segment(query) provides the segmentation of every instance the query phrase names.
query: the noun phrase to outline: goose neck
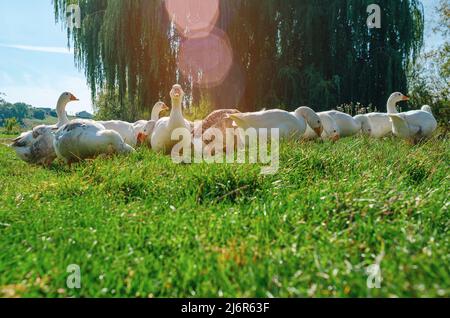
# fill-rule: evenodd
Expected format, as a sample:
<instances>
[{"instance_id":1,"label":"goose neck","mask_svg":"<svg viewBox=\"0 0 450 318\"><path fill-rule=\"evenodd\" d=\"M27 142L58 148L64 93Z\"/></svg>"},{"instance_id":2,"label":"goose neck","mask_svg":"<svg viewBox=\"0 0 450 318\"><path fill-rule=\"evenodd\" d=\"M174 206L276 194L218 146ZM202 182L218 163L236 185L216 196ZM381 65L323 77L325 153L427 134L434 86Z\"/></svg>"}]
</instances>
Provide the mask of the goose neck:
<instances>
[{"instance_id":1,"label":"goose neck","mask_svg":"<svg viewBox=\"0 0 450 318\"><path fill-rule=\"evenodd\" d=\"M170 122L182 120L183 118L182 109L182 105L181 100L173 100L172 103L172 108L170 116Z\"/></svg>"},{"instance_id":2,"label":"goose neck","mask_svg":"<svg viewBox=\"0 0 450 318\"><path fill-rule=\"evenodd\" d=\"M59 127L69 122L66 112L66 108L67 102L63 100L60 99L57 104L56 110L58 119L57 126Z\"/></svg>"},{"instance_id":3,"label":"goose neck","mask_svg":"<svg viewBox=\"0 0 450 318\"><path fill-rule=\"evenodd\" d=\"M151 114L151 120L154 121L158 121L160 117L161 108L159 107L154 107Z\"/></svg>"},{"instance_id":4,"label":"goose neck","mask_svg":"<svg viewBox=\"0 0 450 318\"><path fill-rule=\"evenodd\" d=\"M388 114L394 114L398 113L396 106L396 102L391 98L390 98L387 103L387 110Z\"/></svg>"}]
</instances>

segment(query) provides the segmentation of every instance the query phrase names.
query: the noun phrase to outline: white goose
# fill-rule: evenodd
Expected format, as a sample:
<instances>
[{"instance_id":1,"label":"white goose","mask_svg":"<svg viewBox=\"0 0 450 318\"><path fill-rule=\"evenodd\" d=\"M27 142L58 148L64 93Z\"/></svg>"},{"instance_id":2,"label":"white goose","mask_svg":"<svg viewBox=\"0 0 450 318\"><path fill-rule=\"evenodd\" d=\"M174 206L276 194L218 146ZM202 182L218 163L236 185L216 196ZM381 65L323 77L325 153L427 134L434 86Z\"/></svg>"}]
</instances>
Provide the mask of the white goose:
<instances>
[{"instance_id":1,"label":"white goose","mask_svg":"<svg viewBox=\"0 0 450 318\"><path fill-rule=\"evenodd\" d=\"M130 153L134 151L132 147L125 143L120 134L112 130L106 130L104 126L93 121L87 120L74 120L60 128L56 133L53 144L57 155L60 159L63 159L66 163L70 164L81 160L94 158L101 154L126 153Z\"/></svg>"},{"instance_id":2,"label":"white goose","mask_svg":"<svg viewBox=\"0 0 450 318\"><path fill-rule=\"evenodd\" d=\"M56 154L53 146L54 134L54 130L51 126L41 125L36 127L31 131L24 133L18 138L14 140L11 146L13 148L20 159L28 163L38 165L49 166L56 158Z\"/></svg>"},{"instance_id":3,"label":"white goose","mask_svg":"<svg viewBox=\"0 0 450 318\"><path fill-rule=\"evenodd\" d=\"M355 116L354 118L357 123L361 125L362 132L363 134L373 138L382 138L387 136L392 133L392 124L389 117L387 113L370 113L368 114L364 114Z\"/></svg>"},{"instance_id":4,"label":"white goose","mask_svg":"<svg viewBox=\"0 0 450 318\"><path fill-rule=\"evenodd\" d=\"M351 116L345 113L334 110L330 111L319 113L319 115L327 115L331 117L334 121L333 125L336 124L338 128L338 133L340 138L345 137L350 137L355 135L359 133L361 129L361 125Z\"/></svg>"},{"instance_id":5,"label":"white goose","mask_svg":"<svg viewBox=\"0 0 450 318\"><path fill-rule=\"evenodd\" d=\"M392 123L390 118L388 112L393 114L398 113L396 106L399 102L408 100L406 96L398 92L396 92L391 94L387 102L387 107L388 113L376 113L371 113L362 115L358 115L353 118L361 125L363 134L367 135L374 138L382 138L387 136L392 133Z\"/></svg>"},{"instance_id":6,"label":"white goose","mask_svg":"<svg viewBox=\"0 0 450 318\"><path fill-rule=\"evenodd\" d=\"M231 114L230 117L240 128L245 129L253 128L258 129L264 128L269 129L279 129L280 137L295 137L300 138L305 133L308 124L312 127L314 131L321 134L323 129L320 117L309 107L300 107L294 112L288 112L280 109L268 110L264 110L259 112Z\"/></svg>"},{"instance_id":7,"label":"white goose","mask_svg":"<svg viewBox=\"0 0 450 318\"><path fill-rule=\"evenodd\" d=\"M302 139L307 140L313 140L319 138L326 140L328 139L334 141L338 141L340 138L340 130L337 124L335 119L327 113L317 113L321 121L323 127L322 132L315 131L308 125L305 133Z\"/></svg>"},{"instance_id":8,"label":"white goose","mask_svg":"<svg viewBox=\"0 0 450 318\"><path fill-rule=\"evenodd\" d=\"M437 128L437 122L431 111L431 107L427 105L424 105L421 110L417 110L400 113L393 113L394 109L390 109L388 114L392 122L392 131L395 136L408 140L415 145L420 139L431 137L434 132ZM408 100L408 97L404 96L402 100Z\"/></svg>"},{"instance_id":9,"label":"white goose","mask_svg":"<svg viewBox=\"0 0 450 318\"><path fill-rule=\"evenodd\" d=\"M154 128L151 138L151 145L152 149L158 152L170 153L173 147L177 142L172 139L172 133L177 129L183 128L190 132L192 128L190 122L184 119L182 111L182 103L184 96L184 91L180 85L176 84L173 87L170 93L171 100L172 106L170 117L163 118L158 120Z\"/></svg>"},{"instance_id":10,"label":"white goose","mask_svg":"<svg viewBox=\"0 0 450 318\"><path fill-rule=\"evenodd\" d=\"M54 137L53 132L65 124L69 122L66 113L66 106L70 101L79 101L74 95L68 92L63 92L58 100L56 108L58 119L57 124L53 125L43 125L36 127L32 130L21 134L18 138L14 139L12 144L10 145L15 151L18 157L27 163L41 165L50 165L52 161L57 157L53 148L53 139Z\"/></svg>"},{"instance_id":11,"label":"white goose","mask_svg":"<svg viewBox=\"0 0 450 318\"><path fill-rule=\"evenodd\" d=\"M166 110L170 110L170 108L163 102L161 101L159 101L153 106L150 118L150 121L157 121L159 120L161 115L160 113ZM139 127L148 123L148 120L139 120L133 124L134 127L139 128Z\"/></svg>"},{"instance_id":12,"label":"white goose","mask_svg":"<svg viewBox=\"0 0 450 318\"><path fill-rule=\"evenodd\" d=\"M135 129L132 123L124 122L126 121L116 120L111 120L109 121L98 121L97 123L104 126L107 130L111 130L115 131L120 134L120 135L125 142L134 148L137 144L137 137L135 134Z\"/></svg>"},{"instance_id":13,"label":"white goose","mask_svg":"<svg viewBox=\"0 0 450 318\"><path fill-rule=\"evenodd\" d=\"M147 121L145 120L141 120L133 124L135 136L136 136L138 144L143 144L149 142L149 138L152 134L157 121L160 119L161 113L162 112L170 109L164 102L158 101L154 106L152 110L151 116L151 120Z\"/></svg>"}]
</instances>

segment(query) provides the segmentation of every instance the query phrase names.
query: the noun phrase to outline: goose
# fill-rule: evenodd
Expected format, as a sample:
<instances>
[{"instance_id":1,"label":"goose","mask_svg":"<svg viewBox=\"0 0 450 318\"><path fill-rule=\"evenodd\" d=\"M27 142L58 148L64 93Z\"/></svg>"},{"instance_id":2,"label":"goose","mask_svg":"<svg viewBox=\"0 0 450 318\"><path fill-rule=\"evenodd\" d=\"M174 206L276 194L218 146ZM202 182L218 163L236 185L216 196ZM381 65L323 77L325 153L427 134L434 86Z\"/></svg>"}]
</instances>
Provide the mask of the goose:
<instances>
[{"instance_id":1,"label":"goose","mask_svg":"<svg viewBox=\"0 0 450 318\"><path fill-rule=\"evenodd\" d=\"M208 115L205 119L201 121L199 126L196 122L192 128L193 143L194 141L194 147L199 141L207 145L211 144L216 138L215 132L220 131L222 138L223 144L223 148L225 151L227 144L227 129L233 129L233 135L234 133L234 129L238 127L229 116L233 114L237 114L241 112L236 109L220 109L215 111ZM237 137L238 136L234 135L234 145L238 144L237 143Z\"/></svg>"},{"instance_id":2,"label":"goose","mask_svg":"<svg viewBox=\"0 0 450 318\"><path fill-rule=\"evenodd\" d=\"M14 139L12 144L10 145L15 151L18 157L25 162L32 164L49 166L56 157L52 144L53 144L53 133L59 128L69 122L66 112L66 107L69 102L79 100L72 93L64 92L59 97L56 108L58 121L55 125L41 125L34 128L33 130L22 133L18 138Z\"/></svg>"},{"instance_id":3,"label":"goose","mask_svg":"<svg viewBox=\"0 0 450 318\"><path fill-rule=\"evenodd\" d=\"M192 131L190 122L184 119L182 109L182 103L184 96L184 92L182 88L179 84L173 86L170 94L172 105L170 116L158 120L156 123L151 136L151 146L154 151L161 152L170 153L173 147L177 142L172 139L172 133L177 129L183 128L190 132Z\"/></svg>"},{"instance_id":4,"label":"goose","mask_svg":"<svg viewBox=\"0 0 450 318\"><path fill-rule=\"evenodd\" d=\"M390 119L387 113L370 113L368 114L358 115L354 117L355 121L361 125L362 132L363 134L373 138L382 138L387 136L392 133L392 124Z\"/></svg>"},{"instance_id":5,"label":"goose","mask_svg":"<svg viewBox=\"0 0 450 318\"><path fill-rule=\"evenodd\" d=\"M151 114L150 121L157 121L160 119L161 113L162 112L167 110L168 112L169 108L164 102L160 101L159 101L153 106ZM139 120L132 125L137 128L146 124L149 122L148 120Z\"/></svg>"},{"instance_id":6,"label":"goose","mask_svg":"<svg viewBox=\"0 0 450 318\"><path fill-rule=\"evenodd\" d=\"M396 92L391 94L387 102L387 113L380 113L376 112L362 115L358 115L353 118L361 125L363 134L367 135L374 138L382 138L387 136L392 133L392 123L390 118L388 112L393 114L398 113L396 106L399 102L408 100L409 99L400 92Z\"/></svg>"},{"instance_id":7,"label":"goose","mask_svg":"<svg viewBox=\"0 0 450 318\"><path fill-rule=\"evenodd\" d=\"M329 139L335 142L340 139L340 130L334 118L328 114L324 113L317 113L321 121L323 127L322 131L315 131L308 125L305 133L302 138L304 140L313 140L319 138L325 140Z\"/></svg>"},{"instance_id":8,"label":"goose","mask_svg":"<svg viewBox=\"0 0 450 318\"><path fill-rule=\"evenodd\" d=\"M323 131L322 135L321 135L323 139L328 139L334 142L338 141L341 137L341 131L339 126L336 121L330 114L324 113L320 113L318 114L321 119L323 126Z\"/></svg>"},{"instance_id":9,"label":"goose","mask_svg":"<svg viewBox=\"0 0 450 318\"><path fill-rule=\"evenodd\" d=\"M337 125L338 129L338 133L340 138L345 137L349 137L353 136L357 134L361 131L361 125L351 116L345 113L335 110L331 110L333 111L329 111L318 113L321 115L327 115L331 117L334 121L333 125Z\"/></svg>"},{"instance_id":10,"label":"goose","mask_svg":"<svg viewBox=\"0 0 450 318\"><path fill-rule=\"evenodd\" d=\"M150 121L142 120L138 121L133 124L135 136L136 136L138 145L144 144L152 134L154 128L156 123L160 118L162 112L170 109L164 102L158 101L154 106L152 110L151 117Z\"/></svg>"},{"instance_id":11,"label":"goose","mask_svg":"<svg viewBox=\"0 0 450 318\"><path fill-rule=\"evenodd\" d=\"M224 137L226 133L226 129L231 128L235 128L233 125L233 121L230 117L230 115L240 113L240 111L236 109L221 109L215 111L208 115L205 119L201 121L201 125L196 126L193 132L193 136L202 136L207 130L212 129L218 129L222 131Z\"/></svg>"},{"instance_id":12,"label":"goose","mask_svg":"<svg viewBox=\"0 0 450 318\"><path fill-rule=\"evenodd\" d=\"M253 128L258 129L264 128L269 129L279 129L280 137L300 137L306 132L307 124L311 126L314 131L321 134L323 127L320 118L311 108L303 106L299 108L294 112L290 112L278 109L257 112L249 113L242 113L232 114L229 116L240 128L245 129Z\"/></svg>"},{"instance_id":13,"label":"goose","mask_svg":"<svg viewBox=\"0 0 450 318\"><path fill-rule=\"evenodd\" d=\"M392 122L392 130L394 135L400 138L408 140L413 144L415 144L422 139L431 137L434 132L437 128L437 122L431 111L431 107L427 105L424 105L421 110L416 110L400 113L390 113L388 114ZM404 100L408 100L408 97L404 96Z\"/></svg>"},{"instance_id":14,"label":"goose","mask_svg":"<svg viewBox=\"0 0 450 318\"><path fill-rule=\"evenodd\" d=\"M111 120L109 121L98 121L97 123L104 126L106 130L112 130L117 132L122 138L126 143L133 147L137 146L138 140L137 142L137 137L135 134L135 129L132 123L127 122L119 120Z\"/></svg>"},{"instance_id":15,"label":"goose","mask_svg":"<svg viewBox=\"0 0 450 318\"><path fill-rule=\"evenodd\" d=\"M396 107L399 102L404 101L408 101L409 99L408 97L399 92L395 92L390 95L390 96L387 103L387 113L390 114L397 114L398 112L397 107Z\"/></svg>"},{"instance_id":16,"label":"goose","mask_svg":"<svg viewBox=\"0 0 450 318\"><path fill-rule=\"evenodd\" d=\"M56 132L53 144L57 157L69 164L86 159L91 159L101 154L123 153L127 154L135 150L125 142L119 133L113 130L108 130L102 125L97 122L89 120L74 120L63 126Z\"/></svg>"},{"instance_id":17,"label":"goose","mask_svg":"<svg viewBox=\"0 0 450 318\"><path fill-rule=\"evenodd\" d=\"M54 134L54 130L51 126L45 125L41 125L36 127L31 131L23 134L18 138L14 140L12 146L20 159L30 164L48 166L56 159L56 154L53 146Z\"/></svg>"},{"instance_id":18,"label":"goose","mask_svg":"<svg viewBox=\"0 0 450 318\"><path fill-rule=\"evenodd\" d=\"M368 117L368 114L361 114L353 117L356 122L360 125L362 134L366 136L373 137L372 132L372 126Z\"/></svg>"}]
</instances>

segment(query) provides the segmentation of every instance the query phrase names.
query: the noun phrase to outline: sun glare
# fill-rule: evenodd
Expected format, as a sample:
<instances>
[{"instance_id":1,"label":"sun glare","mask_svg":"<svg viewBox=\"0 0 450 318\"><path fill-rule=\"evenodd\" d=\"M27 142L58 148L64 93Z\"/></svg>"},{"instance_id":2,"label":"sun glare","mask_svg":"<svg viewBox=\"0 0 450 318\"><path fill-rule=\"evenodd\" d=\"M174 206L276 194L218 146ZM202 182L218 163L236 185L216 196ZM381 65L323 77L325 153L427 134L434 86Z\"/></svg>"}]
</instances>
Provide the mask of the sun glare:
<instances>
[{"instance_id":1,"label":"sun glare","mask_svg":"<svg viewBox=\"0 0 450 318\"><path fill-rule=\"evenodd\" d=\"M194 84L200 86L213 86L221 84L226 77L233 63L233 52L227 36L221 29L215 29L206 36L198 38L189 38L182 40L178 62L181 72L185 77L198 72L197 79L194 78Z\"/></svg>"},{"instance_id":2,"label":"sun glare","mask_svg":"<svg viewBox=\"0 0 450 318\"><path fill-rule=\"evenodd\" d=\"M219 0L166 0L165 3L166 9L169 15L174 22L179 32L186 37L198 37L210 32L214 27L219 16Z\"/></svg>"}]
</instances>

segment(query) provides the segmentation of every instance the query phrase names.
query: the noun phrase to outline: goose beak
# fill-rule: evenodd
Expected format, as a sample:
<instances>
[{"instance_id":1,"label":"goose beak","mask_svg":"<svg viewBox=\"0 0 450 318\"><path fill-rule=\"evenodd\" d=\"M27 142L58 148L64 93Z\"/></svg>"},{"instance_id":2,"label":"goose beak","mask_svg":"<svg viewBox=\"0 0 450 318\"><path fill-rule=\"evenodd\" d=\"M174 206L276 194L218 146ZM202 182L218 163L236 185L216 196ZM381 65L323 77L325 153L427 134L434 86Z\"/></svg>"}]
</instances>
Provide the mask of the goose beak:
<instances>
[{"instance_id":1,"label":"goose beak","mask_svg":"<svg viewBox=\"0 0 450 318\"><path fill-rule=\"evenodd\" d=\"M227 114L226 117L226 119L232 120L236 126L237 127L241 126L239 124L241 123L242 125L242 122L241 117L237 114Z\"/></svg>"},{"instance_id":2,"label":"goose beak","mask_svg":"<svg viewBox=\"0 0 450 318\"><path fill-rule=\"evenodd\" d=\"M144 144L148 137L148 135L144 133L139 133L137 137L137 141L139 145L140 145Z\"/></svg>"},{"instance_id":3,"label":"goose beak","mask_svg":"<svg viewBox=\"0 0 450 318\"><path fill-rule=\"evenodd\" d=\"M71 101L79 101L79 99L73 95L71 95L70 98Z\"/></svg>"},{"instance_id":4,"label":"goose beak","mask_svg":"<svg viewBox=\"0 0 450 318\"><path fill-rule=\"evenodd\" d=\"M338 134L334 134L336 135L332 136L331 140L334 142L336 142L340 139L340 135Z\"/></svg>"},{"instance_id":5,"label":"goose beak","mask_svg":"<svg viewBox=\"0 0 450 318\"><path fill-rule=\"evenodd\" d=\"M402 100L404 101L408 101L411 99L407 96L403 96Z\"/></svg>"},{"instance_id":6,"label":"goose beak","mask_svg":"<svg viewBox=\"0 0 450 318\"><path fill-rule=\"evenodd\" d=\"M174 87L172 90L172 91L171 95L176 98L177 98L181 97L182 91L179 87Z\"/></svg>"},{"instance_id":7,"label":"goose beak","mask_svg":"<svg viewBox=\"0 0 450 318\"><path fill-rule=\"evenodd\" d=\"M323 127L317 127L319 128L314 128L314 130L319 137L322 135L323 131Z\"/></svg>"}]
</instances>

